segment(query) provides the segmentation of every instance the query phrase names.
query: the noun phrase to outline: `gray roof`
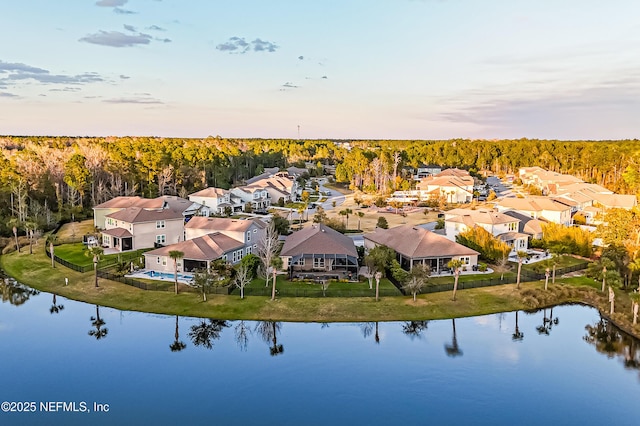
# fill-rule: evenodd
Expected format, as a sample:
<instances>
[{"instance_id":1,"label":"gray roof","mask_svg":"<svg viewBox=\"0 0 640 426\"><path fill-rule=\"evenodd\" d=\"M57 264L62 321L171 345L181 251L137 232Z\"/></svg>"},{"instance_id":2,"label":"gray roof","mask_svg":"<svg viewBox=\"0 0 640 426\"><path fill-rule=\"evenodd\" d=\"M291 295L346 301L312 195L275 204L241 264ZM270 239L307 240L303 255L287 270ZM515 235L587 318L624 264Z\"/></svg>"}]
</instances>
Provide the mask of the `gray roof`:
<instances>
[{"instance_id":1,"label":"gray roof","mask_svg":"<svg viewBox=\"0 0 640 426\"><path fill-rule=\"evenodd\" d=\"M357 257L357 252L352 239L323 224L313 224L313 225L296 232L288 236L281 251L281 256L294 256L304 254L339 254Z\"/></svg>"}]
</instances>

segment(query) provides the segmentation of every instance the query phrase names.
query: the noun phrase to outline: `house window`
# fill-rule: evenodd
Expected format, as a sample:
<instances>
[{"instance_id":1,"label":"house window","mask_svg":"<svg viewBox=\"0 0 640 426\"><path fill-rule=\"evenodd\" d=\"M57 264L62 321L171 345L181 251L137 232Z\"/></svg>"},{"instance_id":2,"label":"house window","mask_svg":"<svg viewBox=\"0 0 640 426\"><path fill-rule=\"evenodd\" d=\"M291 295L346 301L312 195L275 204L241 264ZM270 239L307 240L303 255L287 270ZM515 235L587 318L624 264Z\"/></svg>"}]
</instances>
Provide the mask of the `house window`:
<instances>
[{"instance_id":1,"label":"house window","mask_svg":"<svg viewBox=\"0 0 640 426\"><path fill-rule=\"evenodd\" d=\"M246 251L245 249L247 255L250 254L251 254L251 246L246 247Z\"/></svg>"},{"instance_id":2,"label":"house window","mask_svg":"<svg viewBox=\"0 0 640 426\"><path fill-rule=\"evenodd\" d=\"M226 254L222 256L222 260L226 262L227 260L227 255Z\"/></svg>"},{"instance_id":3,"label":"house window","mask_svg":"<svg viewBox=\"0 0 640 426\"><path fill-rule=\"evenodd\" d=\"M468 265L470 262L470 257L459 257L459 261L460 260L462 261L464 265Z\"/></svg>"},{"instance_id":4,"label":"house window","mask_svg":"<svg viewBox=\"0 0 640 426\"><path fill-rule=\"evenodd\" d=\"M166 241L166 235L162 234L156 236L156 243L160 244L164 244Z\"/></svg>"},{"instance_id":5,"label":"house window","mask_svg":"<svg viewBox=\"0 0 640 426\"><path fill-rule=\"evenodd\" d=\"M314 258L314 263L313 267L316 268L323 268L325 265L325 259L323 258Z\"/></svg>"},{"instance_id":6,"label":"house window","mask_svg":"<svg viewBox=\"0 0 640 426\"><path fill-rule=\"evenodd\" d=\"M257 229L255 229L254 228L253 233L257 233Z\"/></svg>"},{"instance_id":7,"label":"house window","mask_svg":"<svg viewBox=\"0 0 640 426\"><path fill-rule=\"evenodd\" d=\"M163 220L158 220L160 221L156 221L156 229L160 229L165 228L165 221Z\"/></svg>"},{"instance_id":8,"label":"house window","mask_svg":"<svg viewBox=\"0 0 640 426\"><path fill-rule=\"evenodd\" d=\"M517 223L515 222L511 223L509 223L508 226L509 231L515 231L517 228Z\"/></svg>"},{"instance_id":9,"label":"house window","mask_svg":"<svg viewBox=\"0 0 640 426\"><path fill-rule=\"evenodd\" d=\"M305 264L305 258L301 258L297 260L294 264L295 265L300 266L304 266Z\"/></svg>"},{"instance_id":10,"label":"house window","mask_svg":"<svg viewBox=\"0 0 640 426\"><path fill-rule=\"evenodd\" d=\"M160 264L161 262L161 258L159 257L157 257L157 264Z\"/></svg>"},{"instance_id":11,"label":"house window","mask_svg":"<svg viewBox=\"0 0 640 426\"><path fill-rule=\"evenodd\" d=\"M162 257L162 265L165 266L166 266L167 263L166 258L167 257Z\"/></svg>"},{"instance_id":12,"label":"house window","mask_svg":"<svg viewBox=\"0 0 640 426\"><path fill-rule=\"evenodd\" d=\"M253 247L254 250L257 250L257 244L254 244Z\"/></svg>"},{"instance_id":13,"label":"house window","mask_svg":"<svg viewBox=\"0 0 640 426\"><path fill-rule=\"evenodd\" d=\"M247 231L247 242L251 241L251 232L249 231Z\"/></svg>"},{"instance_id":14,"label":"house window","mask_svg":"<svg viewBox=\"0 0 640 426\"><path fill-rule=\"evenodd\" d=\"M108 245L109 243L110 245L110 237L108 235L104 235L103 238L103 243Z\"/></svg>"}]
</instances>

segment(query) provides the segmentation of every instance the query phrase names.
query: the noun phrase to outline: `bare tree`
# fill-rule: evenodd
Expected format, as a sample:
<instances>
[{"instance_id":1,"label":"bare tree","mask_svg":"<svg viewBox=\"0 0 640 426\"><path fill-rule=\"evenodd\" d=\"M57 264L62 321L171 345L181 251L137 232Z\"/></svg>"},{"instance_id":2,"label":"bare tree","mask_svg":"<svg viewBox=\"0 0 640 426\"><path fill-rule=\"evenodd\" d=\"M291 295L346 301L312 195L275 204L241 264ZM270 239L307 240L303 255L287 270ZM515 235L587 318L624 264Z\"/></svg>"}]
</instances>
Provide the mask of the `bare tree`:
<instances>
[{"instance_id":1,"label":"bare tree","mask_svg":"<svg viewBox=\"0 0 640 426\"><path fill-rule=\"evenodd\" d=\"M258 253L258 257L260 258L262 265L261 269L262 273L265 278L265 287L268 287L270 278L272 274L273 261L277 254L279 247L279 243L278 241L279 235L276 229L273 221L271 221L265 230L259 242Z\"/></svg>"},{"instance_id":2,"label":"bare tree","mask_svg":"<svg viewBox=\"0 0 640 426\"><path fill-rule=\"evenodd\" d=\"M236 341L241 351L246 351L248 346L248 339L251 334L251 330L245 322L246 321L240 320L234 329Z\"/></svg>"},{"instance_id":3,"label":"bare tree","mask_svg":"<svg viewBox=\"0 0 640 426\"><path fill-rule=\"evenodd\" d=\"M245 298L244 297L244 289L251 281L251 275L247 264L240 264L240 265L236 272L235 281L235 285L240 289L241 295L241 299Z\"/></svg>"}]
</instances>

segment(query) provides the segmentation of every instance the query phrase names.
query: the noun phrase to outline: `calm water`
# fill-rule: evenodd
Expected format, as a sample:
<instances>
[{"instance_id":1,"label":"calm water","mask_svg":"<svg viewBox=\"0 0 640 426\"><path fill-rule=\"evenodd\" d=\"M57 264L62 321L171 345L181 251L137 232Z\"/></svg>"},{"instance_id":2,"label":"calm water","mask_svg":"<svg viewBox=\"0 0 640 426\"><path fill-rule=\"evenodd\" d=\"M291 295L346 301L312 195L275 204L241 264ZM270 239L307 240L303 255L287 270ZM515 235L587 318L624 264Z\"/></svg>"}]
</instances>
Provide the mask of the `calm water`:
<instances>
[{"instance_id":1,"label":"calm water","mask_svg":"<svg viewBox=\"0 0 640 426\"><path fill-rule=\"evenodd\" d=\"M38 294L3 284L0 308L0 401L36 402L38 413L0 413L0 424L101 424L330 425L365 425L484 424L493 425L550 424L596 424L639 425L636 408L640 390L638 344L611 327L591 308L568 306L528 314L523 312L423 323L290 323L215 321L179 317L176 340L176 317L120 311L72 301L46 293ZM75 402L78 410L84 401L92 411L94 402L110 405L108 413L42 412L41 402Z\"/></svg>"}]
</instances>

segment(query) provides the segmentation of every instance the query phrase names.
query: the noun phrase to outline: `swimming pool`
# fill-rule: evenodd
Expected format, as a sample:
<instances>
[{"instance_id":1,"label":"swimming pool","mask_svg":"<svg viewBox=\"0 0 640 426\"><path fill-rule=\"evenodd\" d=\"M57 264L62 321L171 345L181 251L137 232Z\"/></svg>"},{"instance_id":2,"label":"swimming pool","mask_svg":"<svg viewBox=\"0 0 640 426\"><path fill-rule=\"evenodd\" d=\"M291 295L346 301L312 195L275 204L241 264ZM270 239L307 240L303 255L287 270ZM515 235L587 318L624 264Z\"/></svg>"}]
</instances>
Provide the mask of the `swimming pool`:
<instances>
[{"instance_id":1,"label":"swimming pool","mask_svg":"<svg viewBox=\"0 0 640 426\"><path fill-rule=\"evenodd\" d=\"M169 279L174 280L174 274L170 273L153 271L148 271L144 272L144 274L151 278L158 279ZM178 280L187 281L189 281L193 279L193 275L188 275L178 274Z\"/></svg>"}]
</instances>

